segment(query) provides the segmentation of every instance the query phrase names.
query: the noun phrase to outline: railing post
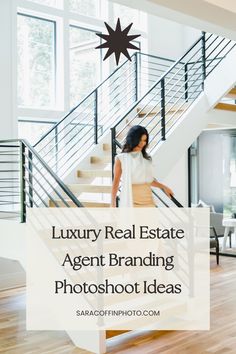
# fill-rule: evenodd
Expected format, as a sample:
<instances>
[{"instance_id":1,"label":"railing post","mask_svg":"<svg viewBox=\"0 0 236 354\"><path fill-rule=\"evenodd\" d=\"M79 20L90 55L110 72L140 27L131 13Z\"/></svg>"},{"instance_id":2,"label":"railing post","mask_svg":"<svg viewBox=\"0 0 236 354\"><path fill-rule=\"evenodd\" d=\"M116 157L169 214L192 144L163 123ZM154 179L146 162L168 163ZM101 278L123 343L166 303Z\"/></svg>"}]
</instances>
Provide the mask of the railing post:
<instances>
[{"instance_id":1,"label":"railing post","mask_svg":"<svg viewBox=\"0 0 236 354\"><path fill-rule=\"evenodd\" d=\"M55 155L56 171L57 175L59 172L59 158L58 160L59 152L58 137L58 127L56 127L55 130Z\"/></svg>"},{"instance_id":2,"label":"railing post","mask_svg":"<svg viewBox=\"0 0 236 354\"><path fill-rule=\"evenodd\" d=\"M96 88L94 92L95 96L94 101L94 143L97 144L98 142L98 89Z\"/></svg>"},{"instance_id":3,"label":"railing post","mask_svg":"<svg viewBox=\"0 0 236 354\"><path fill-rule=\"evenodd\" d=\"M204 89L204 83L206 76L206 33L204 32L202 32L202 89Z\"/></svg>"},{"instance_id":4,"label":"railing post","mask_svg":"<svg viewBox=\"0 0 236 354\"><path fill-rule=\"evenodd\" d=\"M112 162L112 181L114 177L114 164L115 162L116 148L115 138L116 134L116 129L117 128L113 127L111 129L111 146Z\"/></svg>"},{"instance_id":5,"label":"railing post","mask_svg":"<svg viewBox=\"0 0 236 354\"><path fill-rule=\"evenodd\" d=\"M134 58L135 56L135 101L137 101L139 97L139 82L138 67L138 52L136 52Z\"/></svg>"},{"instance_id":6,"label":"railing post","mask_svg":"<svg viewBox=\"0 0 236 354\"><path fill-rule=\"evenodd\" d=\"M116 129L117 128L113 127L111 129L111 144L112 152L111 150L112 154L112 181L114 178L114 171L115 157L117 152L116 147L116 143L115 139L116 137ZM116 207L120 206L119 205L119 198L120 197L116 196Z\"/></svg>"},{"instance_id":7,"label":"railing post","mask_svg":"<svg viewBox=\"0 0 236 354\"><path fill-rule=\"evenodd\" d=\"M185 77L184 75L185 79L185 86L184 84L185 90L185 100L187 103L188 99L188 64L186 64L184 65Z\"/></svg>"},{"instance_id":8,"label":"railing post","mask_svg":"<svg viewBox=\"0 0 236 354\"><path fill-rule=\"evenodd\" d=\"M26 202L25 183L25 146L23 142L21 140L20 142L20 217L21 223L24 223L26 220Z\"/></svg>"},{"instance_id":9,"label":"railing post","mask_svg":"<svg viewBox=\"0 0 236 354\"><path fill-rule=\"evenodd\" d=\"M33 171L32 160L33 156L31 151L29 149L28 154L29 162L28 160L29 176L29 193L30 199L29 201L30 207L33 207Z\"/></svg>"},{"instance_id":10,"label":"railing post","mask_svg":"<svg viewBox=\"0 0 236 354\"><path fill-rule=\"evenodd\" d=\"M165 81L164 77L161 81L161 124L162 130L161 128L162 136L162 140L166 140L165 133Z\"/></svg>"}]
</instances>

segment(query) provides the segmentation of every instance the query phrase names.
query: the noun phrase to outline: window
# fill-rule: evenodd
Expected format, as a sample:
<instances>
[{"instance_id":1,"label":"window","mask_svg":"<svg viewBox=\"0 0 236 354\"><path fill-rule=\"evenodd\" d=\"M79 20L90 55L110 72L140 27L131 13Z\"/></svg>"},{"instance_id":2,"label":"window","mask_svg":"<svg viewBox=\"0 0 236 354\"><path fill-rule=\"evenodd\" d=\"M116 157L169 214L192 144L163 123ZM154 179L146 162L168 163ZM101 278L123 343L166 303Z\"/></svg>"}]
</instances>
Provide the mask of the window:
<instances>
[{"instance_id":1,"label":"window","mask_svg":"<svg viewBox=\"0 0 236 354\"><path fill-rule=\"evenodd\" d=\"M108 60L102 61L108 49L94 49L105 41L97 36L97 32L107 33L104 22L108 22L114 28L117 19L114 15L121 16L122 28L134 20L135 34L142 33L142 37L147 37L139 28L140 18L143 22L145 18L141 12L125 6L112 3L106 0L16 0L15 3L18 11L17 22L17 76L16 80L17 92L17 118L24 119L24 122L19 121L19 129L20 137L25 137L34 143L50 128L52 123L45 123L45 117L51 117L65 116L71 108L75 106L116 69L114 54ZM108 112L110 102L109 93L111 89L109 84L110 80L78 109L79 115L79 123L78 128L83 125L88 116L93 118L93 113L98 114L99 119L103 118L104 111ZM131 100L130 96L126 97L126 91L131 96L136 89L130 80L134 78L130 70L123 70L122 78L116 80L110 95L113 103L113 109L112 114L116 112L115 103L121 101L121 96ZM140 37L133 43L145 50L145 39ZM123 93L118 97L116 86L121 81L119 91ZM123 55L121 55L120 64L128 59ZM33 122L25 122L26 116ZM136 50L129 49L131 56ZM131 66L133 69L136 63L132 61ZM141 88L145 92L146 88L144 84ZM108 120L106 115L103 121ZM127 104L123 104L126 110ZM36 122L42 120L41 124ZM128 90L123 89L124 85Z\"/></svg>"},{"instance_id":2,"label":"window","mask_svg":"<svg viewBox=\"0 0 236 354\"><path fill-rule=\"evenodd\" d=\"M210 205L214 205L216 212L223 213L225 218L230 217L232 213L236 212L236 131L233 129L211 129L202 132L194 143L190 146L190 170L191 202L196 205L200 199Z\"/></svg>"},{"instance_id":3,"label":"window","mask_svg":"<svg viewBox=\"0 0 236 354\"><path fill-rule=\"evenodd\" d=\"M72 106L76 105L79 101L93 89L97 86L101 79L101 50L94 50L94 48L100 44L100 39L95 32L90 30L74 26L70 26L70 101Z\"/></svg>"},{"instance_id":4,"label":"window","mask_svg":"<svg viewBox=\"0 0 236 354\"><path fill-rule=\"evenodd\" d=\"M134 23L133 24L132 28L140 29L144 31L146 30L147 26L147 14L139 10L115 3L114 4L114 22L116 23L118 16L120 19L121 23L121 27L127 26L132 22Z\"/></svg>"},{"instance_id":5,"label":"window","mask_svg":"<svg viewBox=\"0 0 236 354\"><path fill-rule=\"evenodd\" d=\"M94 17L99 17L100 15L100 1L98 0L69 0L69 7L72 12L75 12L84 15Z\"/></svg>"},{"instance_id":6,"label":"window","mask_svg":"<svg viewBox=\"0 0 236 354\"><path fill-rule=\"evenodd\" d=\"M18 125L18 135L19 139L27 139L31 144L35 144L55 123L53 122L48 121L44 122L44 121L37 120L23 119L23 118L18 120L19 124Z\"/></svg>"},{"instance_id":7,"label":"window","mask_svg":"<svg viewBox=\"0 0 236 354\"><path fill-rule=\"evenodd\" d=\"M55 106L55 22L53 21L21 14L18 14L18 29L17 33L18 47L18 105L26 107L43 108Z\"/></svg>"},{"instance_id":8,"label":"window","mask_svg":"<svg viewBox=\"0 0 236 354\"><path fill-rule=\"evenodd\" d=\"M29 141L29 143L33 145L57 123L53 121L46 121L26 118L22 118L18 120L18 135L19 139L25 139ZM43 153L45 157L45 162L50 161L50 165L57 167L57 157L56 153L57 147L57 135L58 131L57 128L53 131L53 134L49 134L44 150L43 148Z\"/></svg>"},{"instance_id":9,"label":"window","mask_svg":"<svg viewBox=\"0 0 236 354\"><path fill-rule=\"evenodd\" d=\"M63 6L63 0L27 0L29 1L41 4L42 5L44 5L57 8L62 8Z\"/></svg>"}]
</instances>

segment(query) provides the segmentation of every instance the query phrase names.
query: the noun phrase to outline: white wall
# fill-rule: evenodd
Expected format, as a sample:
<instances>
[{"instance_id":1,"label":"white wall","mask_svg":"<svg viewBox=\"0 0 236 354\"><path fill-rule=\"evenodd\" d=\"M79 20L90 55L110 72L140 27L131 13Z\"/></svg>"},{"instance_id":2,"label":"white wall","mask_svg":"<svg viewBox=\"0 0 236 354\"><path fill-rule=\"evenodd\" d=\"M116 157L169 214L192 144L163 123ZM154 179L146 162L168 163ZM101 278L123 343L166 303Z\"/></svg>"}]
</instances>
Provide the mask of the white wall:
<instances>
[{"instance_id":1,"label":"white wall","mask_svg":"<svg viewBox=\"0 0 236 354\"><path fill-rule=\"evenodd\" d=\"M195 41L201 36L202 32L203 31L187 26L183 25L183 50L186 51L194 42Z\"/></svg>"},{"instance_id":2,"label":"white wall","mask_svg":"<svg viewBox=\"0 0 236 354\"><path fill-rule=\"evenodd\" d=\"M148 53L152 54L165 57L170 58L175 60L182 55L201 34L201 31L195 29L170 20L152 15L148 15Z\"/></svg>"},{"instance_id":3,"label":"white wall","mask_svg":"<svg viewBox=\"0 0 236 354\"><path fill-rule=\"evenodd\" d=\"M150 54L161 56L173 59L177 59L184 54L184 52L201 36L201 31L169 20L152 15L148 15L148 50ZM176 199L180 201L184 206L188 206L188 165L187 150L178 160L164 179L159 181L169 186L174 191Z\"/></svg>"},{"instance_id":4,"label":"white wall","mask_svg":"<svg viewBox=\"0 0 236 354\"><path fill-rule=\"evenodd\" d=\"M183 27L182 25L156 16L148 15L148 50L150 54L152 54L164 57L176 59L181 55L183 46Z\"/></svg>"},{"instance_id":5,"label":"white wall","mask_svg":"<svg viewBox=\"0 0 236 354\"><path fill-rule=\"evenodd\" d=\"M186 151L178 160L168 174L163 180L162 182L173 190L175 198L183 205L186 207L188 206L188 158L187 149Z\"/></svg>"}]
</instances>

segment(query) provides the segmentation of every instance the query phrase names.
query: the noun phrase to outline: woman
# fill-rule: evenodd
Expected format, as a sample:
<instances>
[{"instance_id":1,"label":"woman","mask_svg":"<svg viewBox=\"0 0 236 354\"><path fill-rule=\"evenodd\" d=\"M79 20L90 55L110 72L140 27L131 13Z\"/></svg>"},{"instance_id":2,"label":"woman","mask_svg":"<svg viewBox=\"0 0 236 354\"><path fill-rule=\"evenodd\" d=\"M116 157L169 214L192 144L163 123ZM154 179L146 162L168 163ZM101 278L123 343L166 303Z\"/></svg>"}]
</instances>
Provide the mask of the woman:
<instances>
[{"instance_id":1,"label":"woman","mask_svg":"<svg viewBox=\"0 0 236 354\"><path fill-rule=\"evenodd\" d=\"M152 194L151 186L161 188L170 197L174 194L172 190L165 185L160 183L154 178L154 174L151 156L147 155L146 148L148 145L149 135L145 127L139 125L135 125L129 130L121 153L115 156L114 173L111 195L111 207L116 207L116 198L121 177L122 181L119 206L124 207L156 207Z\"/></svg>"}]
</instances>

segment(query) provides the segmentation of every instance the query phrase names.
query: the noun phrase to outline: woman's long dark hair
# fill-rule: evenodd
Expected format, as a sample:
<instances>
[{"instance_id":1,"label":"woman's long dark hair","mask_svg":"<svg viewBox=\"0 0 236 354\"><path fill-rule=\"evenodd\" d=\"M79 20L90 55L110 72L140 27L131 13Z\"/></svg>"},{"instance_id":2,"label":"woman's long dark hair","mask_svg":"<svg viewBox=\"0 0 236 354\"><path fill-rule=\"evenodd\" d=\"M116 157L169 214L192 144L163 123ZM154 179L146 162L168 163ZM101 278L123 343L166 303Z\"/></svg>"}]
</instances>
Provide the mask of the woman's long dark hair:
<instances>
[{"instance_id":1,"label":"woman's long dark hair","mask_svg":"<svg viewBox=\"0 0 236 354\"><path fill-rule=\"evenodd\" d=\"M145 127L138 125L134 125L136 126L131 127L128 132L126 138L126 139L121 152L131 152L139 143L143 134L147 136L146 144L141 151L142 151L143 157L148 160L150 160L152 159L150 155L146 152L146 147L148 146L149 140L149 135L147 130Z\"/></svg>"}]
</instances>

